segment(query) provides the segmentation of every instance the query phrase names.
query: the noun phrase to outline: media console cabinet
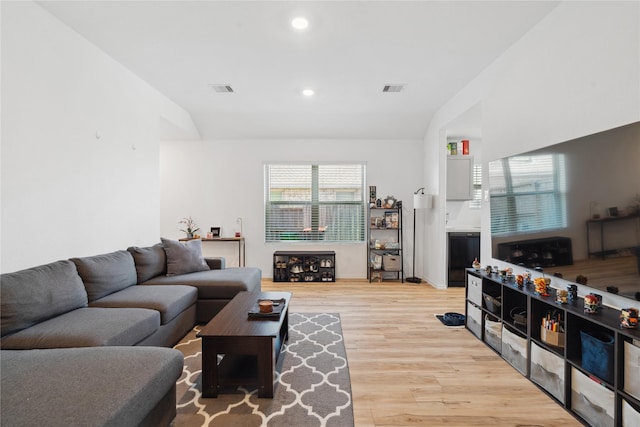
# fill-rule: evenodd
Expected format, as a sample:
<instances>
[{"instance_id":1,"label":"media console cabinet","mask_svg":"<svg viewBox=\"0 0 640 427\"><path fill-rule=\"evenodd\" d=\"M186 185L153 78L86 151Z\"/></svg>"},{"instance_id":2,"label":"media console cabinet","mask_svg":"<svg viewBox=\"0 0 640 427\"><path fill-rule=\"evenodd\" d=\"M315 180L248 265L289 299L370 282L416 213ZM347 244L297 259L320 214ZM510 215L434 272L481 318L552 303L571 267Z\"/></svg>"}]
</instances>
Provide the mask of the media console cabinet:
<instances>
[{"instance_id":1,"label":"media console cabinet","mask_svg":"<svg viewBox=\"0 0 640 427\"><path fill-rule=\"evenodd\" d=\"M594 314L584 313L584 299L580 297L565 304L556 303L556 289L550 289L548 296L536 295L533 284L517 288L515 281L504 281L496 274L486 274L484 270L466 269L466 290L465 327L500 355L509 363L585 425L600 426L640 426L640 330L620 327L620 310L604 306ZM589 344L593 336L602 338L602 353L583 355L582 346L592 348ZM545 320L559 322L557 333L550 334L541 326Z\"/></svg>"}]
</instances>

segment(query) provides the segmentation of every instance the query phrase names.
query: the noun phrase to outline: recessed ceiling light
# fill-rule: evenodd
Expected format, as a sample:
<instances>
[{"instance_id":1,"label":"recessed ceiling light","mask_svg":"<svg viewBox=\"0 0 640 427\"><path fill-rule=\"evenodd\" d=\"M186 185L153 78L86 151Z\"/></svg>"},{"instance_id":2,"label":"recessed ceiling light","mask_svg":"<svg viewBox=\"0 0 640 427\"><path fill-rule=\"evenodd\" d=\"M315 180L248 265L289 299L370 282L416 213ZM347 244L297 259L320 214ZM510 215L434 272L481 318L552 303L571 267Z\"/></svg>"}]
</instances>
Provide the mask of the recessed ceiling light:
<instances>
[{"instance_id":1,"label":"recessed ceiling light","mask_svg":"<svg viewBox=\"0 0 640 427\"><path fill-rule=\"evenodd\" d=\"M297 30L303 30L307 28L309 24L308 20L306 18L302 17L295 17L291 22L292 27L296 29Z\"/></svg>"},{"instance_id":2,"label":"recessed ceiling light","mask_svg":"<svg viewBox=\"0 0 640 427\"><path fill-rule=\"evenodd\" d=\"M309 97L313 96L315 93L313 89L307 88L303 90L302 93L304 96Z\"/></svg>"}]
</instances>

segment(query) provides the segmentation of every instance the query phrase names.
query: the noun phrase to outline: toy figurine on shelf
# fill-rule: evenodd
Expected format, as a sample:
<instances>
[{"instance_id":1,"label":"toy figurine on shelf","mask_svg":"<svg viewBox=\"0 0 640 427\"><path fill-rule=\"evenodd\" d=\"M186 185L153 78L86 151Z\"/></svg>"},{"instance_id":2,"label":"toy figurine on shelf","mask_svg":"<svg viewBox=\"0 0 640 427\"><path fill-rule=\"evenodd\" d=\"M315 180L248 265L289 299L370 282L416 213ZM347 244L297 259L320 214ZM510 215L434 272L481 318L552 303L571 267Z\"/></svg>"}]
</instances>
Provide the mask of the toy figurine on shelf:
<instances>
[{"instance_id":1,"label":"toy figurine on shelf","mask_svg":"<svg viewBox=\"0 0 640 427\"><path fill-rule=\"evenodd\" d=\"M566 290L559 289L556 294L556 303L563 304L567 304L568 302L568 291Z\"/></svg>"},{"instance_id":2,"label":"toy figurine on shelf","mask_svg":"<svg viewBox=\"0 0 640 427\"><path fill-rule=\"evenodd\" d=\"M638 319L639 313L638 309L634 308L627 308L621 310L621 327L627 329L636 329L638 326Z\"/></svg>"},{"instance_id":3,"label":"toy figurine on shelf","mask_svg":"<svg viewBox=\"0 0 640 427\"><path fill-rule=\"evenodd\" d=\"M542 277L539 277L534 279L535 292L541 296L549 296L548 291L548 283L546 278Z\"/></svg>"},{"instance_id":4,"label":"toy figurine on shelf","mask_svg":"<svg viewBox=\"0 0 640 427\"><path fill-rule=\"evenodd\" d=\"M590 314L592 314L597 313L598 309L598 299L596 295L592 294L589 294L584 297L584 312Z\"/></svg>"},{"instance_id":5,"label":"toy figurine on shelf","mask_svg":"<svg viewBox=\"0 0 640 427\"><path fill-rule=\"evenodd\" d=\"M531 284L532 283L531 276L532 278L530 270L529 272L527 269L524 274L524 281L527 286Z\"/></svg>"},{"instance_id":6,"label":"toy figurine on shelf","mask_svg":"<svg viewBox=\"0 0 640 427\"><path fill-rule=\"evenodd\" d=\"M473 268L477 270L475 271L479 271L481 267L481 265L477 258L475 258L472 264Z\"/></svg>"}]
</instances>

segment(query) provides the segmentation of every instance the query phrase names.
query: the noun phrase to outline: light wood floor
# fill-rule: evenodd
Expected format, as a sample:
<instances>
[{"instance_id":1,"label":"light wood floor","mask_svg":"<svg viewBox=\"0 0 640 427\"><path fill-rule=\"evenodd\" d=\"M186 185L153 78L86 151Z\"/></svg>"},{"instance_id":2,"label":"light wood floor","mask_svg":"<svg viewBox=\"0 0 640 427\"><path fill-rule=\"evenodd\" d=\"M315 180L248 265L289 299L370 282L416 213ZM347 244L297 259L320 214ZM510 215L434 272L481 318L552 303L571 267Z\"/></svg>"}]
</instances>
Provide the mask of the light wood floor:
<instances>
[{"instance_id":1,"label":"light wood floor","mask_svg":"<svg viewBox=\"0 0 640 427\"><path fill-rule=\"evenodd\" d=\"M355 423L356 427L409 426L580 426L579 422L464 328L447 328L433 315L448 312L464 313L464 288L437 290L426 284L402 284L398 282L369 283L365 281L339 281L335 283L273 283L270 279L263 281L263 291L287 290L293 293L290 311L296 312L338 312L341 317L351 377Z\"/></svg>"}]
</instances>

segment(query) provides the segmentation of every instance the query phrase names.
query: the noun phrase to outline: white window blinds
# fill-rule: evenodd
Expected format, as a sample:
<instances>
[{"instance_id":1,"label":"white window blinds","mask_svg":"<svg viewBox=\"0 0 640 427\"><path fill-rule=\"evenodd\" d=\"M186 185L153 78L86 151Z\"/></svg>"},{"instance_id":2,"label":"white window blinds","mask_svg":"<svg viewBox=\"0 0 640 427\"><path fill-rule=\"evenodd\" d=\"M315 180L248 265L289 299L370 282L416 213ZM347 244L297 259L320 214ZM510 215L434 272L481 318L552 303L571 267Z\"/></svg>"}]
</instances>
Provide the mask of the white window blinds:
<instances>
[{"instance_id":1,"label":"white window blinds","mask_svg":"<svg viewBox=\"0 0 640 427\"><path fill-rule=\"evenodd\" d=\"M271 163L265 165L264 175L265 191L265 240L269 242L292 241L364 242L364 221L365 213L364 186L365 164L281 164Z\"/></svg>"},{"instance_id":2,"label":"white window blinds","mask_svg":"<svg viewBox=\"0 0 640 427\"><path fill-rule=\"evenodd\" d=\"M493 235L501 235L519 233L525 233L563 228L567 227L566 210L566 180L564 154L547 154L545 155L517 156L490 162L489 167L489 176L491 192L491 230Z\"/></svg>"},{"instance_id":3,"label":"white window blinds","mask_svg":"<svg viewBox=\"0 0 640 427\"><path fill-rule=\"evenodd\" d=\"M481 209L482 203L482 168L480 164L473 164L473 179L472 183L473 185L472 200L469 201L469 209Z\"/></svg>"}]
</instances>

